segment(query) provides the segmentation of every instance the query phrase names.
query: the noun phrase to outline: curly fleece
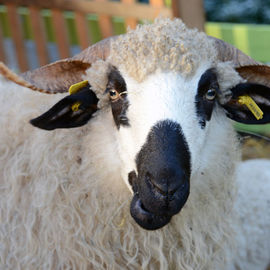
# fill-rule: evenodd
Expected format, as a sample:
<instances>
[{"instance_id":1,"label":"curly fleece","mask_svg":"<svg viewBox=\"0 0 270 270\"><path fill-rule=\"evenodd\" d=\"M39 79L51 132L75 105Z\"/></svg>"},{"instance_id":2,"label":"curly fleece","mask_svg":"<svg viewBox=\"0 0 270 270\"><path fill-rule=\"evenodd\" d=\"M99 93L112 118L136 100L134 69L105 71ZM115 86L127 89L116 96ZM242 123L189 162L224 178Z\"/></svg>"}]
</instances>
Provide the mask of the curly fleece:
<instances>
[{"instance_id":1,"label":"curly fleece","mask_svg":"<svg viewBox=\"0 0 270 270\"><path fill-rule=\"evenodd\" d=\"M230 211L233 199L234 184L231 173L234 169L235 150L219 158L220 163L215 162L216 154L212 153L214 167L204 169L205 176L194 176L192 188L188 203L178 215L174 217L168 226L156 231L146 231L140 228L130 216L129 209L131 195L119 173L121 166L115 142L117 132L109 109L102 110L85 126L79 129L59 130L49 132L37 129L28 124L28 120L41 113L55 103L63 95L51 96L31 92L18 86L1 82L1 101L3 113L0 122L5 131L0 133L0 164L1 178L0 201L0 240L1 244L0 255L0 264L3 269L158 269L181 269L185 270L204 269L222 269L226 257L224 252L232 240L231 222L232 218ZM217 148L234 144L234 137L227 135L232 131L228 127L228 131L220 136L221 142ZM9 104L6 100L12 100L13 106Z\"/></svg>"},{"instance_id":2,"label":"curly fleece","mask_svg":"<svg viewBox=\"0 0 270 270\"><path fill-rule=\"evenodd\" d=\"M1 81L1 112L0 123L3 129L0 133L0 170L1 174L0 203L0 269L142 269L223 270L227 257L227 252L234 239L232 227L234 213L231 211L235 193L234 175L235 163L238 159L237 145L233 130L228 120L221 119L224 132L217 137L210 137L211 146L208 150L208 165L202 168L203 174L193 176L190 196L188 202L179 214L174 217L168 226L156 231L146 231L141 229L130 216L129 209L131 195L120 175L121 165L115 141L117 132L110 109L104 106L88 124L78 129L60 130L49 132L37 129L28 124L28 120L42 113L60 99L62 95L50 96L34 93L13 84ZM210 43L206 41L205 35L193 30L187 30L182 23L177 20L172 22L165 20L152 25L143 26L121 38L113 45L113 53L106 65L113 64L126 71L139 81L158 68L180 71L188 76L192 75L199 61L210 58L214 60L215 52ZM106 71L101 68L104 63L93 64L87 76L100 96L106 87ZM146 40L140 50L136 50L141 43L132 36L137 34L140 40ZM94 80L93 74L99 75L95 67L100 64L100 79ZM181 55L174 49L174 45L181 51ZM145 55L145 60L139 59L140 54ZM125 49L128 54L120 54ZM203 50L205 46L210 50Z\"/></svg>"},{"instance_id":3,"label":"curly fleece","mask_svg":"<svg viewBox=\"0 0 270 270\"><path fill-rule=\"evenodd\" d=\"M225 103L231 95L230 89L238 83L244 81L234 69L230 62L220 62L217 57L217 51L214 45L214 40L208 38L206 34L194 29L188 29L182 21L178 19L171 20L165 19L157 19L154 24L137 25L136 30L131 30L126 34L113 41L111 45L111 53L106 61L100 60L94 63L91 68L87 70L87 75L83 78L88 79L100 100L99 107L102 107L110 101L103 95L106 88L108 75L111 65L115 66L129 76L139 82L143 81L146 77L158 70L169 72L181 73L182 76L189 78L194 75L198 68L203 63L207 63L212 67L216 68L220 83L220 88L219 99L221 104Z\"/></svg>"}]
</instances>

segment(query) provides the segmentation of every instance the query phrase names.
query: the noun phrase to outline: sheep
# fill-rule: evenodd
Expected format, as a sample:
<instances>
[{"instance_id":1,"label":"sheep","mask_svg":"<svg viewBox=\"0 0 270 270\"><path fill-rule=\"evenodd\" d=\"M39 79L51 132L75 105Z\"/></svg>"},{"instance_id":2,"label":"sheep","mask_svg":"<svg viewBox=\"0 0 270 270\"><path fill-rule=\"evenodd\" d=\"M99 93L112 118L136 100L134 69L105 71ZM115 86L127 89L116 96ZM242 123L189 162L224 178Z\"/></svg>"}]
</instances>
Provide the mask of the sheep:
<instances>
[{"instance_id":1,"label":"sheep","mask_svg":"<svg viewBox=\"0 0 270 270\"><path fill-rule=\"evenodd\" d=\"M124 35L103 41L89 48L71 59L65 59L18 76L1 64L0 70L4 77L22 86L1 79L1 139L0 240L0 261L2 269L223 269L229 270L244 269L264 269L269 261L269 169L270 161L252 161L240 164L239 143L229 118L240 122L261 124L269 122L269 67L261 65L228 44L187 28L180 20L159 19L150 25L140 26ZM260 119L255 118L256 112L261 118L259 108L251 109L239 102L239 96L247 96L254 107L254 101L265 115ZM70 86L84 80L77 89L68 95L64 94ZM52 92L56 95L43 95Z\"/></svg>"}]
</instances>

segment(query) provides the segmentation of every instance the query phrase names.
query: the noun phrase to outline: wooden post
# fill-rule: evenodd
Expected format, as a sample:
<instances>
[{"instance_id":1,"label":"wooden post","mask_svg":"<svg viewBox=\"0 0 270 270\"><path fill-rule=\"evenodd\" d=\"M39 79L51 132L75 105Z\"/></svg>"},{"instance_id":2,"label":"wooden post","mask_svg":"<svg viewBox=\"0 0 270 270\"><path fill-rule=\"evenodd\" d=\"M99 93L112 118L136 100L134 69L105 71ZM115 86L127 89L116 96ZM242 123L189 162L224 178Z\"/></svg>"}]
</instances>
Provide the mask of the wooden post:
<instances>
[{"instance_id":1,"label":"wooden post","mask_svg":"<svg viewBox=\"0 0 270 270\"><path fill-rule=\"evenodd\" d=\"M6 59L5 58L4 43L4 39L1 27L1 24L0 27L0 61L5 62Z\"/></svg>"},{"instance_id":2,"label":"wooden post","mask_svg":"<svg viewBox=\"0 0 270 270\"><path fill-rule=\"evenodd\" d=\"M75 12L75 22L76 30L80 46L80 47L82 50L87 48L91 43L89 40L88 28L87 27L86 21L85 14L84 14L80 12Z\"/></svg>"},{"instance_id":3,"label":"wooden post","mask_svg":"<svg viewBox=\"0 0 270 270\"><path fill-rule=\"evenodd\" d=\"M19 67L21 72L28 70L28 63L27 59L26 54L21 26L19 21L19 17L17 13L16 6L12 4L7 4L7 8L8 22L10 26L13 40L16 51L18 62Z\"/></svg>"},{"instance_id":4,"label":"wooden post","mask_svg":"<svg viewBox=\"0 0 270 270\"><path fill-rule=\"evenodd\" d=\"M29 7L30 16L31 24L33 30L34 38L36 45L39 62L40 66L48 64L49 60L46 44L46 41L44 27L40 13L40 11L38 8L34 7L30 6L32 7Z\"/></svg>"},{"instance_id":5,"label":"wooden post","mask_svg":"<svg viewBox=\"0 0 270 270\"><path fill-rule=\"evenodd\" d=\"M52 9L52 16L54 29L55 33L56 43L57 43L59 52L60 58L68 58L70 55L69 48L69 44L67 36L67 31L63 15L61 10L56 9Z\"/></svg>"},{"instance_id":6,"label":"wooden post","mask_svg":"<svg viewBox=\"0 0 270 270\"><path fill-rule=\"evenodd\" d=\"M183 21L188 27L192 28L196 27L198 29L204 32L205 16L204 9L203 0L172 0L172 4L173 14L174 17L180 17Z\"/></svg>"},{"instance_id":7,"label":"wooden post","mask_svg":"<svg viewBox=\"0 0 270 270\"><path fill-rule=\"evenodd\" d=\"M128 27L132 29L135 29L137 24L137 19L132 17L127 18L125 20L125 24L126 28ZM130 4L135 3L135 0L122 0L123 3L126 3Z\"/></svg>"},{"instance_id":8,"label":"wooden post","mask_svg":"<svg viewBox=\"0 0 270 270\"><path fill-rule=\"evenodd\" d=\"M113 30L111 17L105 13L106 14L102 13L98 14L98 20L102 36L102 38L107 38L113 35ZM94 2L98 2L105 3L108 1L106 0L97 0ZM105 9L104 10L105 12Z\"/></svg>"},{"instance_id":9,"label":"wooden post","mask_svg":"<svg viewBox=\"0 0 270 270\"><path fill-rule=\"evenodd\" d=\"M160 8L164 6L163 0L149 0L149 2L151 6Z\"/></svg>"}]
</instances>

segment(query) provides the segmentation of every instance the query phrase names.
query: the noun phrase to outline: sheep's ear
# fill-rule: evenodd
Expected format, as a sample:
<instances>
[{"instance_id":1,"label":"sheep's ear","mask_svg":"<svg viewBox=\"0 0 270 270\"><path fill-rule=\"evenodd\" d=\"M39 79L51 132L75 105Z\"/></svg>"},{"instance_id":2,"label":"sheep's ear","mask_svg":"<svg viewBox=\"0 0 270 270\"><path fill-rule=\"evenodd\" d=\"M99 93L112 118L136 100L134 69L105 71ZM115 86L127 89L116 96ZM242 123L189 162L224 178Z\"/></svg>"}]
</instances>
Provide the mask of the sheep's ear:
<instances>
[{"instance_id":1,"label":"sheep's ear","mask_svg":"<svg viewBox=\"0 0 270 270\"><path fill-rule=\"evenodd\" d=\"M80 53L71 58L63 59L28 72L23 73L19 75L16 74L10 70L0 61L0 74L18 84L36 91L51 94L63 92L66 92L69 86L78 82L82 80L82 76L84 75L86 70L91 66L91 64L100 59L105 60L109 56L110 52L111 42L119 37L116 37L111 37L101 41L89 47Z\"/></svg>"},{"instance_id":2,"label":"sheep's ear","mask_svg":"<svg viewBox=\"0 0 270 270\"><path fill-rule=\"evenodd\" d=\"M250 83L241 83L237 85L232 89L232 97L227 103L223 105L224 108L227 112L227 116L235 121L247 124L263 124L270 123L270 88L264 85L255 83Z\"/></svg>"},{"instance_id":3,"label":"sheep's ear","mask_svg":"<svg viewBox=\"0 0 270 270\"><path fill-rule=\"evenodd\" d=\"M40 116L36 118L31 120L30 123L36 127L47 130L52 130L60 128L73 128L81 126L85 124L89 121L93 114L93 113L97 111L97 106L98 100L95 94L91 89L89 84L85 85L87 86L82 87L79 91L64 98L57 103L50 109L46 112Z\"/></svg>"},{"instance_id":4,"label":"sheep's ear","mask_svg":"<svg viewBox=\"0 0 270 270\"><path fill-rule=\"evenodd\" d=\"M237 85L232 89L232 98L225 104L223 106L227 112L228 117L238 122L249 124L261 124L270 123L270 67L266 65L247 65L245 66L241 66L236 68L236 70L243 79L245 79L246 83L241 83Z\"/></svg>"},{"instance_id":5,"label":"sheep's ear","mask_svg":"<svg viewBox=\"0 0 270 270\"><path fill-rule=\"evenodd\" d=\"M245 65L247 66L243 66L236 68L236 70L242 78L244 78L246 81L250 83L254 83L270 87L270 66L264 65Z\"/></svg>"},{"instance_id":6,"label":"sheep's ear","mask_svg":"<svg viewBox=\"0 0 270 270\"><path fill-rule=\"evenodd\" d=\"M67 92L70 85L82 80L82 76L84 75L86 70L91 66L91 64L80 60L67 59L63 59L55 62L27 72L18 75L13 72L0 61L0 74L6 78L18 84L31 89L37 91L44 93L51 94Z\"/></svg>"}]
</instances>

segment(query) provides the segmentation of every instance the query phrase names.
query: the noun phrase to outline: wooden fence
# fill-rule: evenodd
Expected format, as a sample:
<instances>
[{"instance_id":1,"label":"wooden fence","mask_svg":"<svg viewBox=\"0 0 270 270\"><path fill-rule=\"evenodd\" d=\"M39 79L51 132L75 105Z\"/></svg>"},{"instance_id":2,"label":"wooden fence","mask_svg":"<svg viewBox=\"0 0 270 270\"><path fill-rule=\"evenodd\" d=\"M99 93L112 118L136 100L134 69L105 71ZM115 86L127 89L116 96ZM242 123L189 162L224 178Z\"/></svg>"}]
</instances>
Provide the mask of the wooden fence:
<instances>
[{"instance_id":1,"label":"wooden fence","mask_svg":"<svg viewBox=\"0 0 270 270\"><path fill-rule=\"evenodd\" d=\"M33 0L0 0L0 61L17 63L17 70L23 71L43 65L61 58L66 58L96 42L103 38L113 35L124 33L127 26L134 28L136 24L144 19L152 20L159 14L169 17L176 15L181 17L185 22L191 26L196 26L202 29L204 25L207 34L220 38L234 45L258 61L266 62L270 63L270 52L269 48L270 40L270 25L264 25L232 24L226 23L208 23L204 24L203 17L203 9L201 5L202 1L200 0L181 1L177 0L150 0L149 4L138 3L133 0L120 0L123 2L112 2L108 0L95 0L91 1L81 0L57 0L53 1ZM29 53L36 56L36 65L31 64L29 58ZM201 13L201 18L197 21L192 18L196 17L198 19L195 15ZM48 43L54 44L50 52L48 48ZM50 56L52 50L56 50L55 57ZM26 43L32 42L32 46L29 50ZM192 17L189 13L191 9L194 13ZM71 49L72 45L76 47L76 51ZM189 2L189 7L182 4ZM190 1L198 1L191 5ZM12 59L9 59L11 54L13 54ZM10 52L8 56L7 48ZM194 6L199 7L195 10Z\"/></svg>"},{"instance_id":2,"label":"wooden fence","mask_svg":"<svg viewBox=\"0 0 270 270\"><path fill-rule=\"evenodd\" d=\"M31 35L35 43L35 47L38 58L39 65L45 65L50 61L47 46L47 39L42 12L46 9L50 9L51 22L55 41L57 45L60 59L69 57L71 53L69 48L70 40L68 33L69 30L67 26L64 13L67 11L73 11L75 30L80 49L84 49L94 42L94 35L89 32L88 24L86 18L87 14L97 14L100 34L100 38L105 38L115 34L112 17L122 17L125 27L135 28L136 24L146 19L152 21L158 16L169 17L182 16L188 25L197 27L203 30L204 22L204 18L202 0L190 0L191 2L184 0L149 0L149 4L134 2L137 0L123 0L120 1L98 0L91 1L83 0L0 0L0 7L4 8L5 17L2 21L7 24L14 44L18 65L20 71L25 71L29 69L29 62L25 51L24 36L24 27L26 23L18 11L22 7L27 7L27 22L30 26ZM6 55L3 43L4 38L3 33L3 29L0 24L0 60L6 62ZM195 19L191 19L193 11Z\"/></svg>"}]
</instances>

